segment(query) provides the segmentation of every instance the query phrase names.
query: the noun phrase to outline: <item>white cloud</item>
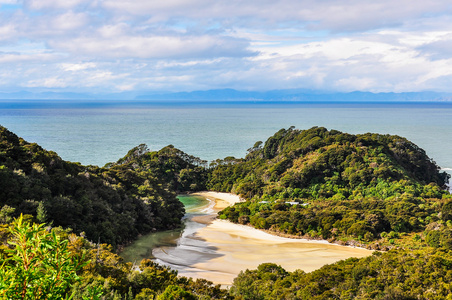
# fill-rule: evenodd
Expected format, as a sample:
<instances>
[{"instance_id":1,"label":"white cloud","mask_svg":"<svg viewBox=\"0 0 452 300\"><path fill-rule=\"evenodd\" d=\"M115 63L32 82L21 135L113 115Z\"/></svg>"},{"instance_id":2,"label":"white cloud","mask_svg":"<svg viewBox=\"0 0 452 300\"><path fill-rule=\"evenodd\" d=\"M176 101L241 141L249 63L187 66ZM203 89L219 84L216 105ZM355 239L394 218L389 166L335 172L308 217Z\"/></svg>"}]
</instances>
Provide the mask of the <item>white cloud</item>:
<instances>
[{"instance_id":1,"label":"white cloud","mask_svg":"<svg viewBox=\"0 0 452 300\"><path fill-rule=\"evenodd\" d=\"M49 25L58 30L63 31L67 31L76 30L80 28L88 23L88 16L84 13L75 13L71 11L68 12L60 15L59 15L52 19Z\"/></svg>"},{"instance_id":2,"label":"white cloud","mask_svg":"<svg viewBox=\"0 0 452 300\"><path fill-rule=\"evenodd\" d=\"M136 83L131 83L129 84L122 84L116 85L116 89L119 91L133 91L135 89L136 85Z\"/></svg>"},{"instance_id":3,"label":"white cloud","mask_svg":"<svg viewBox=\"0 0 452 300\"><path fill-rule=\"evenodd\" d=\"M10 4L18 4L18 1L16 0L0 0L0 5L8 4L12 5Z\"/></svg>"},{"instance_id":4,"label":"white cloud","mask_svg":"<svg viewBox=\"0 0 452 300\"><path fill-rule=\"evenodd\" d=\"M35 54L28 54L8 53L4 53L0 52L0 64L19 64L25 62L29 62L40 63L55 60L56 56L52 54L41 53Z\"/></svg>"},{"instance_id":5,"label":"white cloud","mask_svg":"<svg viewBox=\"0 0 452 300\"><path fill-rule=\"evenodd\" d=\"M107 90L111 91L141 89L187 90L229 87L243 89L317 88L349 91L354 90L385 91L436 90L452 90L446 81L451 78L452 60L452 6L449 0L401 0L397 1L337 0L272 0L217 0L169 0L165 1L131 0L28 0L20 1L0 0L0 61L2 78L6 78L6 69L11 75L0 82L0 89L8 86L39 87L79 90ZM7 9L2 10L2 4L10 4Z\"/></svg>"},{"instance_id":6,"label":"white cloud","mask_svg":"<svg viewBox=\"0 0 452 300\"><path fill-rule=\"evenodd\" d=\"M56 77L48 77L50 78L45 78L32 80L28 81L24 86L29 87L50 88L64 88L68 86L67 82L63 79Z\"/></svg>"},{"instance_id":7,"label":"white cloud","mask_svg":"<svg viewBox=\"0 0 452 300\"><path fill-rule=\"evenodd\" d=\"M24 0L24 5L29 9L33 10L56 9L70 9L80 5L86 5L92 2L93 1L85 0Z\"/></svg>"},{"instance_id":8,"label":"white cloud","mask_svg":"<svg viewBox=\"0 0 452 300\"><path fill-rule=\"evenodd\" d=\"M44 14L33 16L19 12L15 15L11 23L15 25L17 37L20 38L29 40L46 42L51 39L70 38L88 32L91 25L90 22L90 18L87 13L67 11L67 12L48 15Z\"/></svg>"},{"instance_id":9,"label":"white cloud","mask_svg":"<svg viewBox=\"0 0 452 300\"><path fill-rule=\"evenodd\" d=\"M89 69L96 68L97 65L95 63L89 62L87 63L65 63L61 64L61 69L65 71L79 71Z\"/></svg>"},{"instance_id":10,"label":"white cloud","mask_svg":"<svg viewBox=\"0 0 452 300\"><path fill-rule=\"evenodd\" d=\"M171 20L177 18L221 22L224 26L233 24L244 25L251 28L256 27L271 26L277 23L279 27L307 26L314 29L324 29L334 31L349 31L364 30L400 24L405 21L430 15L436 15L450 13L452 9L448 0L433 0L429 1L413 0L404 0L394 1L390 0L372 1L345 0L341 1L333 0L318 1L314 0L304 0L300 1L284 0L275 1L263 0L227 0L211 1L205 0L137 1L126 1L106 0L102 2L102 6L116 14L126 14L144 16L151 16L151 21L159 22Z\"/></svg>"},{"instance_id":11,"label":"white cloud","mask_svg":"<svg viewBox=\"0 0 452 300\"><path fill-rule=\"evenodd\" d=\"M168 68L183 67L193 67L203 65L212 65L212 64L220 62L220 59L211 59L209 60L198 60L178 61L161 61L157 62L156 68L164 69Z\"/></svg>"},{"instance_id":12,"label":"white cloud","mask_svg":"<svg viewBox=\"0 0 452 300\"><path fill-rule=\"evenodd\" d=\"M432 39L428 42L422 43L416 48L421 51L435 60L440 59L444 59L451 58L452 40L452 32L443 33L439 38Z\"/></svg>"},{"instance_id":13,"label":"white cloud","mask_svg":"<svg viewBox=\"0 0 452 300\"><path fill-rule=\"evenodd\" d=\"M77 37L69 41L64 39L49 41L49 45L53 48L71 53L82 54L88 56L98 56L114 58L125 58L129 57L157 59L164 58L188 58L199 57L244 56L253 55L252 52L246 49L248 45L246 41L226 37L205 35L193 36L145 36L123 35L119 32L115 35L109 30L102 29L99 36Z\"/></svg>"},{"instance_id":14,"label":"white cloud","mask_svg":"<svg viewBox=\"0 0 452 300\"><path fill-rule=\"evenodd\" d=\"M0 42L10 40L10 39L15 37L16 33L16 29L14 25L12 24L7 24L3 26L0 26Z\"/></svg>"}]
</instances>

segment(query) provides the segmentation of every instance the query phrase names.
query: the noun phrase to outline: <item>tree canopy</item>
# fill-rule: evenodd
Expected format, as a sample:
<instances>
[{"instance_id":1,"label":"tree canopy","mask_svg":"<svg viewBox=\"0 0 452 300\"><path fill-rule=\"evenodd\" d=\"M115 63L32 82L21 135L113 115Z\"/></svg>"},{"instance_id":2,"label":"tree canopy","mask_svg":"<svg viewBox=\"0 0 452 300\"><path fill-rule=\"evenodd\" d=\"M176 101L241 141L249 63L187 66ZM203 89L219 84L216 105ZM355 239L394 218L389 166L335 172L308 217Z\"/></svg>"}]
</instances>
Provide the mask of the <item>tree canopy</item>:
<instances>
[{"instance_id":1,"label":"tree canopy","mask_svg":"<svg viewBox=\"0 0 452 300\"><path fill-rule=\"evenodd\" d=\"M84 232L90 240L106 242L113 245L124 244L135 239L138 235L153 231L174 228L180 225L184 210L183 205L176 198L176 193L165 180L150 172L136 172L125 163L103 168L64 161L54 152L45 150L37 144L28 143L3 127L0 127L0 215L5 221L22 213L33 215L38 221L69 228L78 233Z\"/></svg>"},{"instance_id":2,"label":"tree canopy","mask_svg":"<svg viewBox=\"0 0 452 300\"><path fill-rule=\"evenodd\" d=\"M248 200L225 209L220 213L220 217L244 224L281 233L315 238L334 239L347 237L360 240L371 241L379 238L382 232L409 232L422 230L431 220L438 220L441 208L446 198L450 197L444 188L449 179L449 174L440 171L439 166L426 155L425 151L404 138L397 136L373 134L352 135L319 127L315 127L308 130L282 129L266 141L263 147L258 142L244 159L236 160L232 163L219 163L211 172L207 186L214 190L237 193ZM446 210L443 214L449 216Z\"/></svg>"}]
</instances>

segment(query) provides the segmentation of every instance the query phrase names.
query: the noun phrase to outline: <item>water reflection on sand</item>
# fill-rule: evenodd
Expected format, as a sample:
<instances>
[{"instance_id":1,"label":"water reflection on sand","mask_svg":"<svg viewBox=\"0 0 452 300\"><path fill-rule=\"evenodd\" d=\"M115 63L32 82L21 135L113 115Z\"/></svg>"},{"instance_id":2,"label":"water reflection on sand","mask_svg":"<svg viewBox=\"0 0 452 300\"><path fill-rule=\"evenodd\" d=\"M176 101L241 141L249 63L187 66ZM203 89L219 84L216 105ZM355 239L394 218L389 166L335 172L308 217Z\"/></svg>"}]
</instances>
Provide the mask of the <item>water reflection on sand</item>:
<instances>
[{"instance_id":1,"label":"water reflection on sand","mask_svg":"<svg viewBox=\"0 0 452 300\"><path fill-rule=\"evenodd\" d=\"M225 285L230 285L241 270L254 269L261 263L270 262L277 263L289 271L300 269L308 272L317 269L326 264L334 263L339 260L351 257L363 257L369 255L373 252L365 249L348 247L330 244L324 241L311 241L290 239L274 236L247 226L239 225L220 220L212 221L212 217L217 209L208 203L204 203L198 207L188 209L183 230L164 233L159 233L158 242L153 244L151 254L149 244L147 250L141 250L142 255L149 255L159 263L169 266L178 271L180 275L198 278L204 278ZM218 199L206 194L211 201ZM220 193L214 197L221 197ZM125 258L132 261L129 256Z\"/></svg>"}]
</instances>

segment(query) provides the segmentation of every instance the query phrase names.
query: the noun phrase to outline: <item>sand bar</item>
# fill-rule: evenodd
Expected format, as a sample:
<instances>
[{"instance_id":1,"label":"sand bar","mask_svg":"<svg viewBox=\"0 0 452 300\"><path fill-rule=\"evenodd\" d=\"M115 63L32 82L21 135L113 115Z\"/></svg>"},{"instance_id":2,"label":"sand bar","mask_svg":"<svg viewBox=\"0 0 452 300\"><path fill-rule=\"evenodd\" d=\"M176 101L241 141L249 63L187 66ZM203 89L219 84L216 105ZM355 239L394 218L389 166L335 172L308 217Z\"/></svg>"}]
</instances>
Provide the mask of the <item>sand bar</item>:
<instances>
[{"instance_id":1,"label":"sand bar","mask_svg":"<svg viewBox=\"0 0 452 300\"><path fill-rule=\"evenodd\" d=\"M351 257L363 257L371 255L372 251L360 248L356 248L331 244L326 241L322 241L286 238L272 235L260 230L255 229L249 226L240 225L212 218L200 222L206 225L189 234L185 235L179 240L177 248L160 250L152 253L162 262L169 264L179 270L179 274L196 278L204 278L223 285L230 285L241 270L254 269L261 263L270 262L278 264L290 272L299 269L309 272L331 263ZM241 200L238 196L224 193L204 192L196 194L216 202L214 210L218 211Z\"/></svg>"},{"instance_id":2,"label":"sand bar","mask_svg":"<svg viewBox=\"0 0 452 300\"><path fill-rule=\"evenodd\" d=\"M194 195L198 195L206 198L210 200L215 201L215 206L214 208L219 211L238 202L240 202L243 200L237 195L236 195L229 193L224 193L207 191L205 192L199 192L192 194Z\"/></svg>"}]
</instances>

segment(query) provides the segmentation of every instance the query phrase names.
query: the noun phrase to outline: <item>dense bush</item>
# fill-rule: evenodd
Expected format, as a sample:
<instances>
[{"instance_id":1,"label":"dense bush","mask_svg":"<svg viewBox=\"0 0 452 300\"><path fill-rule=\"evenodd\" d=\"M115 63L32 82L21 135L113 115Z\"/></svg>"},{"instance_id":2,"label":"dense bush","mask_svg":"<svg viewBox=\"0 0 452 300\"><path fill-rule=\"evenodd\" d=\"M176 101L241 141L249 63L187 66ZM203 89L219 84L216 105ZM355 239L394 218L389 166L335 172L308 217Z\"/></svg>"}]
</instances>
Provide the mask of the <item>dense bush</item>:
<instances>
[{"instance_id":1,"label":"dense bush","mask_svg":"<svg viewBox=\"0 0 452 300\"><path fill-rule=\"evenodd\" d=\"M84 232L89 239L109 243L113 245L124 244L134 239L139 235L153 231L178 227L184 212L183 205L177 200L176 195L163 180L148 172L136 172L124 164L103 168L92 166L84 166L62 160L56 153L45 150L36 144L30 144L0 126L0 219L6 221L12 216L17 216L21 213L34 215L38 221L51 223L56 226L70 227L77 233Z\"/></svg>"},{"instance_id":2,"label":"dense bush","mask_svg":"<svg viewBox=\"0 0 452 300\"><path fill-rule=\"evenodd\" d=\"M401 250L393 250L385 253L375 252L372 256L360 259L352 258L325 266L318 270L308 273L302 271L288 272L275 264L264 264L259 266L257 270L250 270L242 271L234 281L231 293L239 299L450 299L452 274L452 252L445 250L434 250L430 248L413 251Z\"/></svg>"},{"instance_id":3,"label":"dense bush","mask_svg":"<svg viewBox=\"0 0 452 300\"><path fill-rule=\"evenodd\" d=\"M129 151L127 155L116 163L106 165L110 167L117 166L122 166L139 173L148 173L166 183L172 191L183 192L205 190L208 174L207 165L207 161L201 160L200 158L189 155L171 145L165 147L158 151L150 152L145 144L142 144Z\"/></svg>"},{"instance_id":4,"label":"dense bush","mask_svg":"<svg viewBox=\"0 0 452 300\"><path fill-rule=\"evenodd\" d=\"M438 219L440 210L446 220L451 216L449 204L443 205L445 199L450 198L444 187L449 178L420 148L403 138L396 136L373 134L352 135L333 130L315 127L308 130L282 129L266 141L263 147L261 143L255 145L244 160L219 161L211 172L207 186L214 190L237 193L248 200L220 212L221 217L244 224L248 223L257 228L267 229L288 234L326 238L347 237L367 241L378 238L382 232L409 232L422 230L432 219Z\"/></svg>"},{"instance_id":5,"label":"dense bush","mask_svg":"<svg viewBox=\"0 0 452 300\"><path fill-rule=\"evenodd\" d=\"M184 277L178 277L176 272L148 260L143 260L139 266L135 266L130 263L125 263L122 258L111 252L111 246L104 244L94 244L81 237L60 228L55 228L51 231L44 228L44 224L37 225L30 222L31 215L22 219L22 215L17 221L0 227L0 237L5 237L0 244L0 299L72 299L76 300L101 299L106 300L129 299L230 299L228 292L206 280L194 280Z\"/></svg>"}]
</instances>

